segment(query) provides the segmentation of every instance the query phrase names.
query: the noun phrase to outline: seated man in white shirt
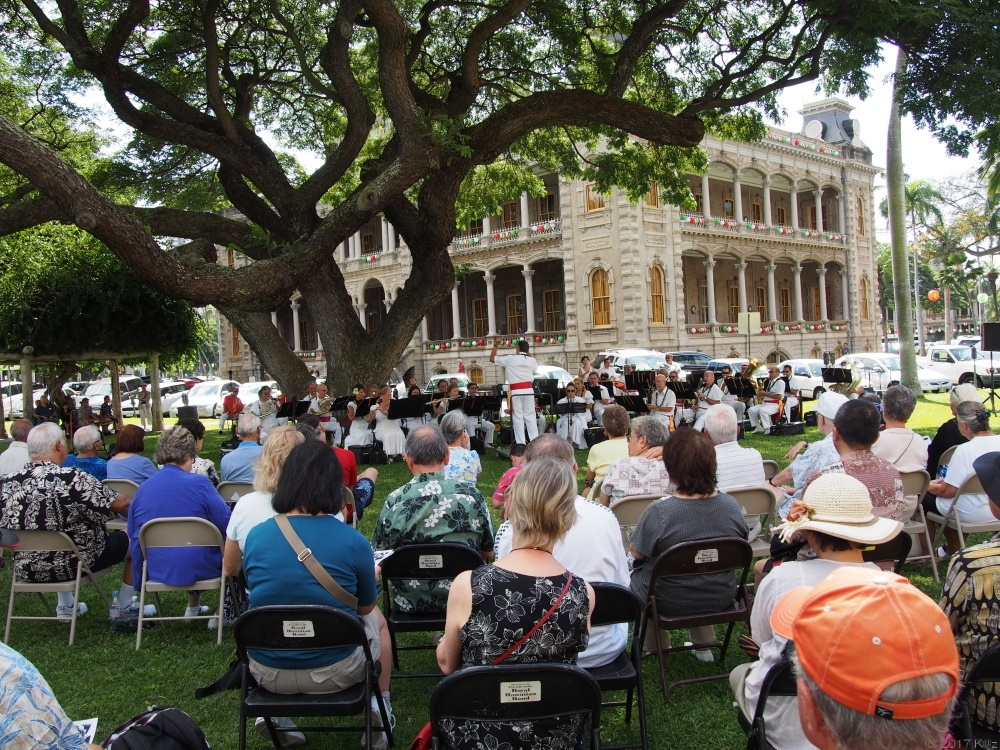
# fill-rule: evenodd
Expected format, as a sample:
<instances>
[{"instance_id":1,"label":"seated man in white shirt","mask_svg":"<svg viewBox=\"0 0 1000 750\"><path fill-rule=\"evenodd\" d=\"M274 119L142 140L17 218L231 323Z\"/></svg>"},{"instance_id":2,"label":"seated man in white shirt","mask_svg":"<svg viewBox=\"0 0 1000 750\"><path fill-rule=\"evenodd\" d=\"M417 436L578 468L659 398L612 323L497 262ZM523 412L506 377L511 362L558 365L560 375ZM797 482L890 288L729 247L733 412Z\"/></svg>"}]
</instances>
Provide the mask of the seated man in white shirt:
<instances>
[{"instance_id":1,"label":"seated man in white shirt","mask_svg":"<svg viewBox=\"0 0 1000 750\"><path fill-rule=\"evenodd\" d=\"M736 395L729 392L729 388L725 381L733 378L732 368L726 364L720 371L719 385L723 394L722 403L729 405L735 411L738 423L742 423L745 417L746 409L746 404Z\"/></svg>"},{"instance_id":2,"label":"seated man in white shirt","mask_svg":"<svg viewBox=\"0 0 1000 750\"><path fill-rule=\"evenodd\" d=\"M604 411L607 407L616 404L607 387L601 384L597 373L592 371L589 375L587 384L588 388L586 396L590 396L593 401L593 420L602 425L602 418ZM599 396L595 398L590 388L599 388Z\"/></svg>"},{"instance_id":3,"label":"seated man in white shirt","mask_svg":"<svg viewBox=\"0 0 1000 750\"><path fill-rule=\"evenodd\" d=\"M476 436L477 430L481 430L484 434L484 444L492 447L496 428L494 423L490 421L487 414L483 414L479 416L467 416L467 429L470 439ZM481 395L478 392L478 384L470 381L467 387L467 398L475 398Z\"/></svg>"},{"instance_id":4,"label":"seated man in white shirt","mask_svg":"<svg viewBox=\"0 0 1000 750\"><path fill-rule=\"evenodd\" d=\"M660 373L655 376L654 387L647 396L647 405L649 409L650 416L663 424L670 430L676 404L676 394L666 387L668 376ZM671 372L668 379L678 383L678 372Z\"/></svg>"},{"instance_id":5,"label":"seated man in white shirt","mask_svg":"<svg viewBox=\"0 0 1000 750\"><path fill-rule=\"evenodd\" d=\"M789 421L800 421L800 415L798 409L800 402L800 390L802 386L802 378L798 376L793 375L793 370L791 366L786 364L782 369L782 379L786 382L785 413Z\"/></svg>"},{"instance_id":6,"label":"seated man in white shirt","mask_svg":"<svg viewBox=\"0 0 1000 750\"><path fill-rule=\"evenodd\" d=\"M559 436L567 439L579 449L584 450L588 447L585 438L585 433L589 416L586 409L583 413L572 413L560 414L557 421L556 431ZM577 404L586 405L586 399L577 393L577 388L575 384L569 383L566 388L566 397L556 403L562 405Z\"/></svg>"},{"instance_id":7,"label":"seated man in white shirt","mask_svg":"<svg viewBox=\"0 0 1000 750\"><path fill-rule=\"evenodd\" d=\"M735 412L726 404L709 406L704 419L704 430L711 439L715 448L717 463L716 481L718 489L723 492L744 487L758 487L766 484L763 462L760 452L755 449L740 446L737 440L738 429ZM747 524L751 531L748 540L753 541L759 533L761 528L759 516L746 516Z\"/></svg>"},{"instance_id":8,"label":"seated man in white shirt","mask_svg":"<svg viewBox=\"0 0 1000 750\"><path fill-rule=\"evenodd\" d=\"M696 409L684 409L685 419L694 422L694 429L699 431L703 429L706 414L710 407L721 404L723 395L721 389L715 382L715 373L707 370L703 377L703 384L696 391L698 400Z\"/></svg>"},{"instance_id":9,"label":"seated man in white shirt","mask_svg":"<svg viewBox=\"0 0 1000 750\"><path fill-rule=\"evenodd\" d=\"M627 586L629 579L628 566L617 520L610 509L577 495L575 502L576 518L572 527L554 546L552 554L559 563L588 582L609 582ZM584 668L591 668L607 664L621 652L627 641L627 626L622 624L592 628L587 648L578 655L577 665ZM573 448L566 440L551 434L543 434L529 443L524 454L525 465L542 458L550 458L565 462L577 470ZM505 522L497 531L495 539L495 554L498 559L511 552L513 539L510 523Z\"/></svg>"},{"instance_id":10,"label":"seated man in white shirt","mask_svg":"<svg viewBox=\"0 0 1000 750\"><path fill-rule=\"evenodd\" d=\"M785 383L779 376L779 371L776 365L770 365L769 370L769 377L764 388L758 390L758 395L764 399L761 403L750 407L747 412L751 426L757 434L769 434L773 419L778 413L785 394Z\"/></svg>"}]
</instances>

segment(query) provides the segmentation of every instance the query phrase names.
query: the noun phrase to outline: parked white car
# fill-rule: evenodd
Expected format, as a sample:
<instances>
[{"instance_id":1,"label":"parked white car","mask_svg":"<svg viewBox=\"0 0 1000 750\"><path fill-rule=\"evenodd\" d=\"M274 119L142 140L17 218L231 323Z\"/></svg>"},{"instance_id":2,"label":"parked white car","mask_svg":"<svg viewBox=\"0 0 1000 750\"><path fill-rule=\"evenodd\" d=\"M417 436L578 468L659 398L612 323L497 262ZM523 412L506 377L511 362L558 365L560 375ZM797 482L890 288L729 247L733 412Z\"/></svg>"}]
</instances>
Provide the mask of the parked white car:
<instances>
[{"instance_id":1,"label":"parked white car","mask_svg":"<svg viewBox=\"0 0 1000 750\"><path fill-rule=\"evenodd\" d=\"M231 393L234 386L241 388L240 398L246 404L255 399L257 395L244 394L241 386L238 382L230 380L213 380L196 385L187 392L188 405L196 407L198 411L199 417L215 417L221 413L225 397Z\"/></svg>"},{"instance_id":2,"label":"parked white car","mask_svg":"<svg viewBox=\"0 0 1000 750\"><path fill-rule=\"evenodd\" d=\"M811 399L818 399L821 394L827 390L828 386L824 383L822 375L823 361L819 359L791 359L780 362L779 367L783 373L784 366L792 366L792 375L799 378L801 398L806 400Z\"/></svg>"},{"instance_id":3,"label":"parked white car","mask_svg":"<svg viewBox=\"0 0 1000 750\"><path fill-rule=\"evenodd\" d=\"M996 387L1000 380L1000 356L993 365L990 355L979 352L968 346L935 343L928 346L926 357L918 357L918 364L948 377L953 384L974 382L979 387Z\"/></svg>"},{"instance_id":4,"label":"parked white car","mask_svg":"<svg viewBox=\"0 0 1000 750\"><path fill-rule=\"evenodd\" d=\"M161 412L164 417L170 416L170 412L177 406L184 405L184 397L188 390L187 386L183 381L163 381L159 384L160 394ZM123 395L122 410L124 416L138 416L138 391L126 401Z\"/></svg>"},{"instance_id":5,"label":"parked white car","mask_svg":"<svg viewBox=\"0 0 1000 750\"><path fill-rule=\"evenodd\" d=\"M861 386L873 389L878 393L882 393L890 386L901 382L900 361L898 354L886 353L852 353L836 360L836 367L852 367L861 379ZM932 370L918 367L918 375L922 392L947 392L951 387L951 382L948 377Z\"/></svg>"}]
</instances>

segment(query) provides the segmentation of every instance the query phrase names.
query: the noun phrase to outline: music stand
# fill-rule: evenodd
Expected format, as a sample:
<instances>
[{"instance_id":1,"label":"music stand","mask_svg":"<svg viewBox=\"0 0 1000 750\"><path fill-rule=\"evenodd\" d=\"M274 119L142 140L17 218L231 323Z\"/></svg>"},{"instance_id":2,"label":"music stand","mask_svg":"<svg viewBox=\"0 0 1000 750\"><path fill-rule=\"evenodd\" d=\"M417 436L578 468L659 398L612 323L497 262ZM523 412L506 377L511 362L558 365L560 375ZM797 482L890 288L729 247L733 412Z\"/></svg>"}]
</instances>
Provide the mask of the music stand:
<instances>
[{"instance_id":1,"label":"music stand","mask_svg":"<svg viewBox=\"0 0 1000 750\"><path fill-rule=\"evenodd\" d=\"M541 404L550 407L558 400L560 393L560 389L557 380L545 378L535 378L533 382L535 392L538 396Z\"/></svg>"},{"instance_id":2,"label":"music stand","mask_svg":"<svg viewBox=\"0 0 1000 750\"><path fill-rule=\"evenodd\" d=\"M347 405L356 399L353 395L345 395L334 399L331 407L331 411L346 411Z\"/></svg>"},{"instance_id":3,"label":"music stand","mask_svg":"<svg viewBox=\"0 0 1000 750\"><path fill-rule=\"evenodd\" d=\"M552 408L552 413L559 415L564 415L581 414L586 413L587 409L586 403L581 403L575 402L573 403L556 403Z\"/></svg>"},{"instance_id":4,"label":"music stand","mask_svg":"<svg viewBox=\"0 0 1000 750\"><path fill-rule=\"evenodd\" d=\"M491 397L479 396L467 397L461 400L461 410L469 417L480 419L484 411L492 411L495 407L499 407L499 402L495 399Z\"/></svg>"},{"instance_id":5,"label":"music stand","mask_svg":"<svg viewBox=\"0 0 1000 750\"><path fill-rule=\"evenodd\" d=\"M358 402L354 402L358 404L355 411L355 418L365 417L370 413L373 407L377 404L378 400L377 398L368 398Z\"/></svg>"},{"instance_id":6,"label":"music stand","mask_svg":"<svg viewBox=\"0 0 1000 750\"><path fill-rule=\"evenodd\" d=\"M402 399L395 399L390 401L389 408L387 415L388 419L422 419L424 412L427 403L418 398L410 397Z\"/></svg>"},{"instance_id":7,"label":"music stand","mask_svg":"<svg viewBox=\"0 0 1000 750\"><path fill-rule=\"evenodd\" d=\"M627 391L636 391L642 393L647 392L654 383L656 372L652 370L645 370L628 373L624 376L625 385Z\"/></svg>"},{"instance_id":8,"label":"music stand","mask_svg":"<svg viewBox=\"0 0 1000 750\"><path fill-rule=\"evenodd\" d=\"M679 402L683 400L697 400L695 385L688 381L668 381L666 387L675 393L676 399Z\"/></svg>"},{"instance_id":9,"label":"music stand","mask_svg":"<svg viewBox=\"0 0 1000 750\"><path fill-rule=\"evenodd\" d=\"M637 415L649 413L648 405L645 401L644 395L637 395L628 394L615 396L614 399L617 404L623 407L628 411Z\"/></svg>"},{"instance_id":10,"label":"music stand","mask_svg":"<svg viewBox=\"0 0 1000 750\"><path fill-rule=\"evenodd\" d=\"M597 386L585 386L585 389L590 392L593 397L595 404L602 401L601 393L602 387L605 392L609 394L608 397L611 398L610 393L607 388L599 385Z\"/></svg>"},{"instance_id":11,"label":"music stand","mask_svg":"<svg viewBox=\"0 0 1000 750\"><path fill-rule=\"evenodd\" d=\"M756 393L756 389L752 381L746 378L728 378L723 380L730 395L736 396L739 400L743 400L755 397Z\"/></svg>"},{"instance_id":12,"label":"music stand","mask_svg":"<svg viewBox=\"0 0 1000 750\"><path fill-rule=\"evenodd\" d=\"M851 368L837 367L823 367L821 371L824 383L851 383L855 379Z\"/></svg>"}]
</instances>

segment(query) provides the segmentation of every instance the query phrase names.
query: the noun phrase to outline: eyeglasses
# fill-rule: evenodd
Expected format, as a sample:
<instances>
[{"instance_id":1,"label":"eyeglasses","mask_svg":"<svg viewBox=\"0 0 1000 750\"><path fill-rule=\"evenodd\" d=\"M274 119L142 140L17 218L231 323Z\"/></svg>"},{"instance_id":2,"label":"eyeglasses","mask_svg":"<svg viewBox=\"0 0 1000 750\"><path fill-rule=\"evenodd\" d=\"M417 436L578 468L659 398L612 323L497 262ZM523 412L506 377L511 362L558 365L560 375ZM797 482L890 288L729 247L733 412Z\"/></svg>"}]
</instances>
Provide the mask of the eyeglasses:
<instances>
[{"instance_id":1,"label":"eyeglasses","mask_svg":"<svg viewBox=\"0 0 1000 750\"><path fill-rule=\"evenodd\" d=\"M576 392L575 389L568 389L566 390L567 394L573 394Z\"/></svg>"}]
</instances>

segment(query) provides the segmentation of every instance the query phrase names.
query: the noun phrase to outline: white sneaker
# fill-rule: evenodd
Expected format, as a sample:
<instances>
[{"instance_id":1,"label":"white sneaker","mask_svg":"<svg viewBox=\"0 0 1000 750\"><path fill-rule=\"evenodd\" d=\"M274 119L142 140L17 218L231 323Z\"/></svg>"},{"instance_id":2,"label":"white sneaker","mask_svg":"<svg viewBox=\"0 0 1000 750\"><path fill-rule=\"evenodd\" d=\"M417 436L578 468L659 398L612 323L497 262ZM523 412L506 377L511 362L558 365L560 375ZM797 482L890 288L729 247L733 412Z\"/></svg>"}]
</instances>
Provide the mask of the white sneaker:
<instances>
[{"instance_id":1,"label":"white sneaker","mask_svg":"<svg viewBox=\"0 0 1000 750\"><path fill-rule=\"evenodd\" d=\"M692 650L692 654L694 658L700 661L708 663L715 661L714 656L711 650Z\"/></svg>"},{"instance_id":2,"label":"white sneaker","mask_svg":"<svg viewBox=\"0 0 1000 750\"><path fill-rule=\"evenodd\" d=\"M202 606L186 607L184 617L189 620L195 617L208 614L209 610L209 606L201 605Z\"/></svg>"},{"instance_id":3,"label":"white sneaker","mask_svg":"<svg viewBox=\"0 0 1000 750\"><path fill-rule=\"evenodd\" d=\"M382 725L377 698L373 696L371 700L373 729L371 750L385 750L389 747L388 738L385 732L377 731ZM383 698L389 723L390 729L394 730L396 725L396 719L392 711L390 700L388 697ZM361 743L361 748L366 747L365 736L362 734Z\"/></svg>"},{"instance_id":4,"label":"white sneaker","mask_svg":"<svg viewBox=\"0 0 1000 750\"><path fill-rule=\"evenodd\" d=\"M949 556L946 547L941 546L936 549L937 557L940 559L947 559Z\"/></svg>"},{"instance_id":5,"label":"white sneaker","mask_svg":"<svg viewBox=\"0 0 1000 750\"><path fill-rule=\"evenodd\" d=\"M122 612L123 619L138 619L139 609L138 601L133 601L131 606L126 609ZM143 617L154 617L157 613L157 609L155 605L150 604L143 607Z\"/></svg>"},{"instance_id":6,"label":"white sneaker","mask_svg":"<svg viewBox=\"0 0 1000 750\"><path fill-rule=\"evenodd\" d=\"M73 609L71 604L66 606L57 606L56 611L58 620L71 621L73 614ZM80 602L76 604L78 618L79 617L87 613L88 609L87 603Z\"/></svg>"},{"instance_id":7,"label":"white sneaker","mask_svg":"<svg viewBox=\"0 0 1000 750\"><path fill-rule=\"evenodd\" d=\"M218 618L214 617L207 621L207 629L210 631L216 630L218 627Z\"/></svg>"},{"instance_id":8,"label":"white sneaker","mask_svg":"<svg viewBox=\"0 0 1000 750\"><path fill-rule=\"evenodd\" d=\"M306 739L304 733L296 731L297 732L276 732L281 747L293 747L302 745L306 743ZM258 717L255 722L255 728L258 733L270 742L271 738L264 717ZM276 728L281 728L294 729L295 725L288 717L271 717L272 722Z\"/></svg>"}]
</instances>

